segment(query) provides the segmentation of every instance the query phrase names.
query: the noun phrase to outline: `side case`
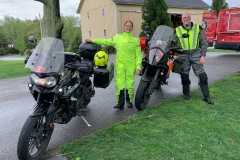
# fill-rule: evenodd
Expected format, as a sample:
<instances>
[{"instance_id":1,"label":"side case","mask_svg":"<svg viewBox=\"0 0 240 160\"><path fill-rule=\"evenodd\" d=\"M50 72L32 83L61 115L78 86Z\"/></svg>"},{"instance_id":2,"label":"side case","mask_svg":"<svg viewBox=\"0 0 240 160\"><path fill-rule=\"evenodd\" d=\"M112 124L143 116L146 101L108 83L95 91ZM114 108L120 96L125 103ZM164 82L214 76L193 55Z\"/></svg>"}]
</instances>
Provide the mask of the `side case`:
<instances>
[{"instance_id":1,"label":"side case","mask_svg":"<svg viewBox=\"0 0 240 160\"><path fill-rule=\"evenodd\" d=\"M96 68L94 71L94 76L93 80L94 84L95 87L104 88L108 87L114 76L114 64L111 64L109 68L108 69L106 68Z\"/></svg>"}]
</instances>

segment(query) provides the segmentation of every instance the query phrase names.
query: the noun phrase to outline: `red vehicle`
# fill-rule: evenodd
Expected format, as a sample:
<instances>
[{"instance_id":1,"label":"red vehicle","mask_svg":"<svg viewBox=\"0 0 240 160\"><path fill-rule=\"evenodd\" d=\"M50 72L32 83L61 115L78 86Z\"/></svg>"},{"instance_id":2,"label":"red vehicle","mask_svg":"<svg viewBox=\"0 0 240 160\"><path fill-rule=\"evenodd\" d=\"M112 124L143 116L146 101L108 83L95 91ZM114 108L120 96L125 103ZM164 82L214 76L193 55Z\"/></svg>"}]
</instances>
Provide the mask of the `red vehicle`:
<instances>
[{"instance_id":1,"label":"red vehicle","mask_svg":"<svg viewBox=\"0 0 240 160\"><path fill-rule=\"evenodd\" d=\"M206 34L208 44L212 47L215 42L214 48L219 49L221 49L240 50L240 8L229 8L231 9L226 9L220 10L218 16L216 12L204 12L203 15L203 21L206 26L205 32Z\"/></svg>"}]
</instances>

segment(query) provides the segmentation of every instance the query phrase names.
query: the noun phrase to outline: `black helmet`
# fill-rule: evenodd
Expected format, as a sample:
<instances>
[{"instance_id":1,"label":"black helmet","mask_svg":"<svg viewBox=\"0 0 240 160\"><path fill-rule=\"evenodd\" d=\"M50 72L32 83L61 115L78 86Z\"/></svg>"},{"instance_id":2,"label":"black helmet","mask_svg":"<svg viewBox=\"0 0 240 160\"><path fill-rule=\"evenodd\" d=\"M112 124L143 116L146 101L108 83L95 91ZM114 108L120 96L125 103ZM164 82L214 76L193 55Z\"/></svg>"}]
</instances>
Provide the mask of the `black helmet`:
<instances>
[{"instance_id":1,"label":"black helmet","mask_svg":"<svg viewBox=\"0 0 240 160\"><path fill-rule=\"evenodd\" d=\"M29 39L30 42L32 43L36 43L37 41L37 40L34 36L30 36Z\"/></svg>"}]
</instances>

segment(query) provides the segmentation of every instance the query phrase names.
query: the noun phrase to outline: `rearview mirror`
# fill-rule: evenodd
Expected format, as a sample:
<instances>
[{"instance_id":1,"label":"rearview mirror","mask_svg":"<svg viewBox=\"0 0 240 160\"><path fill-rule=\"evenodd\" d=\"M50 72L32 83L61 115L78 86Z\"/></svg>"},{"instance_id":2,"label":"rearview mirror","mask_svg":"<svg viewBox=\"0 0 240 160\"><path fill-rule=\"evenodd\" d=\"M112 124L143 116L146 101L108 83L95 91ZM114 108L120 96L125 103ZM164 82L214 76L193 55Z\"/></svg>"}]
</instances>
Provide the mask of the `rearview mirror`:
<instances>
[{"instance_id":1,"label":"rearview mirror","mask_svg":"<svg viewBox=\"0 0 240 160\"><path fill-rule=\"evenodd\" d=\"M145 31L150 31L150 26L146 25L145 27Z\"/></svg>"},{"instance_id":2,"label":"rearview mirror","mask_svg":"<svg viewBox=\"0 0 240 160\"><path fill-rule=\"evenodd\" d=\"M202 27L204 31L207 27L207 23L204 19L202 22Z\"/></svg>"}]
</instances>

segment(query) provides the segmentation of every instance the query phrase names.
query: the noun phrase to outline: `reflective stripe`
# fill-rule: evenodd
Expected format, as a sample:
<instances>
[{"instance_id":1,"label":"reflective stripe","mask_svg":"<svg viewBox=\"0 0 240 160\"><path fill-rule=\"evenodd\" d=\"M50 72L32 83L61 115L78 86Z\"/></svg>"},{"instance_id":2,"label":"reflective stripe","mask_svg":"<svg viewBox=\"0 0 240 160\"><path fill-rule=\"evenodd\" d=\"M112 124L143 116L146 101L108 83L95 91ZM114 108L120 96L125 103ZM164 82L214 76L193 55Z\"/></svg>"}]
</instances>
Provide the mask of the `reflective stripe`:
<instances>
[{"instance_id":1,"label":"reflective stripe","mask_svg":"<svg viewBox=\"0 0 240 160\"><path fill-rule=\"evenodd\" d=\"M198 25L194 24L194 28L193 39L192 48L190 49L196 49L195 42L196 44L197 36L197 32L196 34Z\"/></svg>"},{"instance_id":2,"label":"reflective stripe","mask_svg":"<svg viewBox=\"0 0 240 160\"><path fill-rule=\"evenodd\" d=\"M192 28L189 30L184 29L182 26L177 27L176 32L176 34L179 39L181 47L185 50L189 50L196 49L199 44L198 37L199 31L200 33L199 25L195 24L194 24ZM182 35L184 34L188 34L190 36L187 38L183 38Z\"/></svg>"},{"instance_id":3,"label":"reflective stripe","mask_svg":"<svg viewBox=\"0 0 240 160\"><path fill-rule=\"evenodd\" d=\"M181 40L181 44L184 46L182 46L185 51L186 49L186 45L183 37L182 36L182 29L181 31L180 27L177 27Z\"/></svg>"}]
</instances>

